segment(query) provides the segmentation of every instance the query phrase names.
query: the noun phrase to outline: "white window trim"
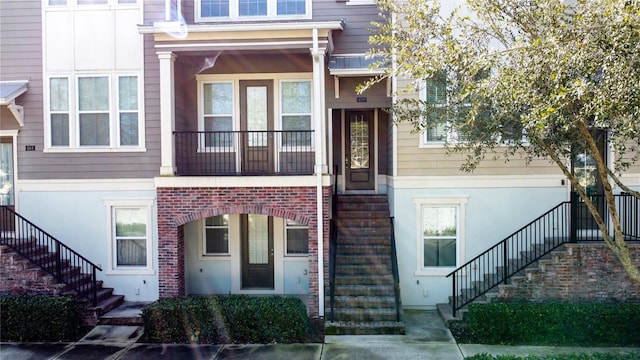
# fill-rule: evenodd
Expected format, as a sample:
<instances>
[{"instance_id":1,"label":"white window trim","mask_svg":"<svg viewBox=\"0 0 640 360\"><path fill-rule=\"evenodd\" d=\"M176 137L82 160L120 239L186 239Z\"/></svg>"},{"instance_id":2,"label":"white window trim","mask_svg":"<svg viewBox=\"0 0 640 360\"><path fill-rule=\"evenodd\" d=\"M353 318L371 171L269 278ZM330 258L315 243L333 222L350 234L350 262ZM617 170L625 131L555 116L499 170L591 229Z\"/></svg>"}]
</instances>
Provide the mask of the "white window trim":
<instances>
[{"instance_id":1,"label":"white window trim","mask_svg":"<svg viewBox=\"0 0 640 360\"><path fill-rule=\"evenodd\" d=\"M290 254L289 255L287 246L288 244L287 233L287 229L291 228L292 229L303 229L303 228L308 230L308 225L301 224L299 225L287 225L287 219L282 219L283 225L283 244L284 250L283 248L283 253L285 257L299 258L301 257L308 258L309 254L308 253L304 254L296 253Z\"/></svg>"},{"instance_id":2,"label":"white window trim","mask_svg":"<svg viewBox=\"0 0 640 360\"><path fill-rule=\"evenodd\" d=\"M55 9L71 7L78 7L82 9L102 9L115 6L122 7L138 7L141 0L136 0L136 3L119 3L119 0L106 0L104 4L78 4L78 0L66 0L66 4L58 5L50 5L48 0L43 0L43 4L45 8L51 9Z\"/></svg>"},{"instance_id":3,"label":"white window trim","mask_svg":"<svg viewBox=\"0 0 640 360\"><path fill-rule=\"evenodd\" d=\"M51 73L47 75L44 87L44 109L46 113L44 121L45 141L44 152L142 152L146 151L145 145L144 92L142 80L143 76L142 72L118 71L109 71L105 72L81 72ZM78 100L78 93L79 79L90 77L107 77L109 85L109 131L110 145L98 145L94 146L86 145L80 145L79 128L79 122L80 114ZM119 116L121 112L119 108L119 78L126 76L137 76L138 92L138 145L120 145L120 125ZM66 78L68 82L68 90L69 138L69 146L52 146L51 131L51 123L50 82L52 78Z\"/></svg>"},{"instance_id":4,"label":"white window trim","mask_svg":"<svg viewBox=\"0 0 640 360\"><path fill-rule=\"evenodd\" d=\"M206 222L206 218L204 218L200 221L201 223L199 234L200 252L200 258L225 257L230 257L231 255L232 227L231 229L232 221L232 214L221 214L220 216L228 215L228 224L226 227L227 231L228 241L227 247L228 249L227 253L206 253L206 233L207 227ZM211 228L222 228L224 227L218 226L217 226Z\"/></svg>"},{"instance_id":5,"label":"white window trim","mask_svg":"<svg viewBox=\"0 0 640 360\"><path fill-rule=\"evenodd\" d=\"M416 209L416 262L417 260L415 275L420 276L444 276L448 274L456 268L464 263L466 243L466 236L465 232L466 226L466 205L468 201L468 196L460 196L458 197L418 197L413 199ZM424 207L437 207L440 206L458 206L456 254L456 267L424 267L423 235L422 212Z\"/></svg>"},{"instance_id":6,"label":"white window trim","mask_svg":"<svg viewBox=\"0 0 640 360\"><path fill-rule=\"evenodd\" d=\"M239 0L229 0L229 17L216 17L202 16L201 11L201 0L195 0L194 2L195 22L227 22L243 20L248 21L282 20L307 19L312 19L312 0L305 0L305 14L301 15L277 15L277 0L267 0L267 15L263 16L239 16Z\"/></svg>"},{"instance_id":7,"label":"white window trim","mask_svg":"<svg viewBox=\"0 0 640 360\"><path fill-rule=\"evenodd\" d=\"M142 198L138 199L103 199L106 211L107 237L107 245L108 262L105 274L124 275L147 275L156 274L153 266L154 242L154 225L152 216L153 212L154 199L150 198ZM147 251L147 267L116 267L114 250L115 248L115 239L113 209L121 207L132 208L146 208L147 212L147 237L146 241Z\"/></svg>"},{"instance_id":8,"label":"white window trim","mask_svg":"<svg viewBox=\"0 0 640 360\"><path fill-rule=\"evenodd\" d=\"M283 120L284 113L282 109L282 102L283 98L282 93L282 84L286 82L309 82L310 86L310 113L297 113L285 114L288 116L305 115L309 115L310 119L310 130L314 132L313 109L313 98L314 94L313 89L313 79L281 79L279 82L277 98L278 104L278 116L275 126L276 130L282 130L283 124L282 120ZM298 147L282 146L282 139L279 139L278 146L279 151L285 152L294 149L297 151L314 151L315 147L315 137L312 132L310 146Z\"/></svg>"},{"instance_id":9,"label":"white window trim","mask_svg":"<svg viewBox=\"0 0 640 360\"><path fill-rule=\"evenodd\" d=\"M238 131L240 127L239 102L239 95L238 93L239 85L237 81L229 80L220 80L212 81L204 80L202 81L198 81L197 90L198 127L198 131L205 131L205 117L214 115L207 115L204 111L204 86L210 84L225 84L230 83L232 88L232 112L230 115L232 119L232 131ZM199 137L198 148L198 152L205 152L209 149L215 149L216 151L229 152L235 152L238 145L235 137L233 138L231 147L206 146L204 140Z\"/></svg>"}]
</instances>

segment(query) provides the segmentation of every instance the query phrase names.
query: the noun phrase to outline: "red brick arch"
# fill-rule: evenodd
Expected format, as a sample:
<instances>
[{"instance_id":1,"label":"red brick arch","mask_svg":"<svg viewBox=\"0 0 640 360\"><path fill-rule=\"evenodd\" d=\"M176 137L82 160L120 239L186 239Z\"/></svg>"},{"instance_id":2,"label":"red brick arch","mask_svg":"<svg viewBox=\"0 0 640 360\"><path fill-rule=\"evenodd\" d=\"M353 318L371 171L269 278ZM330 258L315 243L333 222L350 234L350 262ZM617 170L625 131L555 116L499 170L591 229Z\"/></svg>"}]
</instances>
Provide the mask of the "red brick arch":
<instances>
[{"instance_id":1,"label":"red brick arch","mask_svg":"<svg viewBox=\"0 0 640 360\"><path fill-rule=\"evenodd\" d=\"M318 257L317 191L315 187L283 187L185 188L157 188L158 218L158 243L159 297L181 296L185 294L184 237L184 225L214 215L253 213L279 217L293 220L309 226L309 302L310 316L318 316L318 303L319 293L317 267ZM325 270L327 269L328 255L328 209L331 190L328 186L323 191L323 229Z\"/></svg>"}]
</instances>

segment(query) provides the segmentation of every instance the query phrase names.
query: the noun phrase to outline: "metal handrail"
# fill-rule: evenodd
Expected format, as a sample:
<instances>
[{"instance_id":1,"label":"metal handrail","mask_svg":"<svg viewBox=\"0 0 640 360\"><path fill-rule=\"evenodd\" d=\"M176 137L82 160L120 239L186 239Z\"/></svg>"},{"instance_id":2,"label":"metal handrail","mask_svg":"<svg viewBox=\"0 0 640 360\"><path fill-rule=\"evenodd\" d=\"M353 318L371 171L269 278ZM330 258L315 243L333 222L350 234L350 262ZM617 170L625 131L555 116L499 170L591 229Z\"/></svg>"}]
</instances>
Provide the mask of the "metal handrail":
<instances>
[{"instance_id":1,"label":"metal handrail","mask_svg":"<svg viewBox=\"0 0 640 360\"><path fill-rule=\"evenodd\" d=\"M391 235L391 250L392 270L394 282L395 308L396 306L396 321L400 323L400 282L398 265L397 260L397 253L395 236L394 225L394 217L390 217Z\"/></svg>"},{"instance_id":2,"label":"metal handrail","mask_svg":"<svg viewBox=\"0 0 640 360\"><path fill-rule=\"evenodd\" d=\"M175 143L176 171L178 176L244 176L267 175L310 175L314 174L315 152L313 130L268 130L264 131L177 131L173 132Z\"/></svg>"},{"instance_id":3,"label":"metal handrail","mask_svg":"<svg viewBox=\"0 0 640 360\"><path fill-rule=\"evenodd\" d=\"M66 284L80 296L89 299L93 305L97 307L97 280L96 273L102 269L60 241L7 206L0 206L0 232L0 244L11 246L13 250L50 274L60 283Z\"/></svg>"},{"instance_id":4,"label":"metal handrail","mask_svg":"<svg viewBox=\"0 0 640 360\"><path fill-rule=\"evenodd\" d=\"M500 284L506 284L509 279L520 272L564 243L583 241L601 241L602 239L593 233L598 231L593 226L593 218L577 194L572 193L570 200L561 203L529 223L447 275L446 277L452 277L452 301L453 315L456 316L456 311L482 296ZM640 241L640 200L627 193L623 193L615 196L625 238ZM607 210L604 195L590 195L590 201L605 215ZM594 230L590 232L579 233L577 229L578 222L589 224ZM608 216L602 217L608 226L610 220Z\"/></svg>"}]
</instances>

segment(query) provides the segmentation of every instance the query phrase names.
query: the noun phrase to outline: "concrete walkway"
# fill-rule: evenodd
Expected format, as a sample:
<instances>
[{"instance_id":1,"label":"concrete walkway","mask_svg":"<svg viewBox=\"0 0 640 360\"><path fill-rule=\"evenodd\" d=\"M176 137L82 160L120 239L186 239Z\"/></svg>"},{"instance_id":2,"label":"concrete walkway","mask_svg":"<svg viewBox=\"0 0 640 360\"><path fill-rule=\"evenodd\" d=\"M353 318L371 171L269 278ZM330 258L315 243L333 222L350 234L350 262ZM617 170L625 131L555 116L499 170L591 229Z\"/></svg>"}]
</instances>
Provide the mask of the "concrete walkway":
<instances>
[{"instance_id":1,"label":"concrete walkway","mask_svg":"<svg viewBox=\"0 0 640 360\"><path fill-rule=\"evenodd\" d=\"M142 334L142 327L133 326L99 325L79 341L71 343L0 343L0 359L15 360L74 359L83 360L106 359L146 360L157 359L276 359L297 360L362 359L366 360L389 359L431 359L460 360L479 353L525 355L542 355L562 353L587 353L602 352L628 354L637 354L640 360L640 348L583 348L522 346L494 346L467 344L457 344L446 326L436 311L420 311L404 310L404 316L407 335L399 336L326 336L324 344L279 344L257 345L202 345L180 344L145 344L136 342Z\"/></svg>"}]
</instances>

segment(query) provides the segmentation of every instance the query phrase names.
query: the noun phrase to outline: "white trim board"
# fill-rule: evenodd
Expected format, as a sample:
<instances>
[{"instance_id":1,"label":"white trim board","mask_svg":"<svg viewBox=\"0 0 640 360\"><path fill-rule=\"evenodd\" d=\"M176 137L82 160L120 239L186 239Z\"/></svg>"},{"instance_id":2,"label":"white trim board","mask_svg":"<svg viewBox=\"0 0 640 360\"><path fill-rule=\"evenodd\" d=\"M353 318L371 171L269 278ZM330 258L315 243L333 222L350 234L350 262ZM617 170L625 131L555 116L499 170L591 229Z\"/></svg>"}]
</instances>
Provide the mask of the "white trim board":
<instances>
[{"instance_id":1,"label":"white trim board","mask_svg":"<svg viewBox=\"0 0 640 360\"><path fill-rule=\"evenodd\" d=\"M460 176L403 176L389 177L387 182L390 187L397 189L411 189L415 188L424 189L440 189L445 188L449 189L462 188L510 188L519 187L523 188L556 187L566 187L567 182L563 176L559 175L462 175Z\"/></svg>"}]
</instances>

